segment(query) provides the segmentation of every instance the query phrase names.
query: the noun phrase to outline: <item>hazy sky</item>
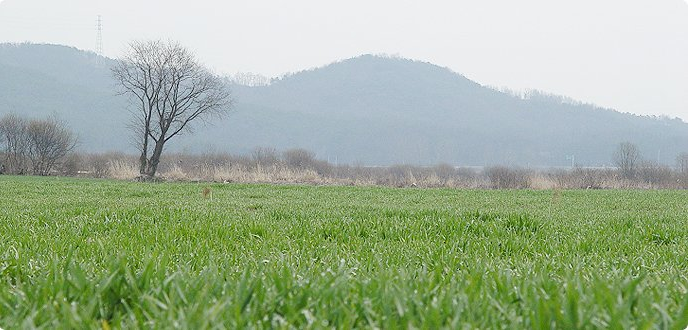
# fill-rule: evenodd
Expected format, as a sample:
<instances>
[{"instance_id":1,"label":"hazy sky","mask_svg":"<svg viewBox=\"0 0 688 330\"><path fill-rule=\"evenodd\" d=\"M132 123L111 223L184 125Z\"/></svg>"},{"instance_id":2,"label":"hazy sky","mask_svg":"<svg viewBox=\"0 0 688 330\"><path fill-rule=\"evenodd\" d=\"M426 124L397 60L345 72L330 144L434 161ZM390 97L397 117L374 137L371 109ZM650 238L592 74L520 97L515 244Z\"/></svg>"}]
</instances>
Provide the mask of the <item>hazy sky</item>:
<instances>
[{"instance_id":1,"label":"hazy sky","mask_svg":"<svg viewBox=\"0 0 688 330\"><path fill-rule=\"evenodd\" d=\"M367 53L387 53L430 62L447 67L483 84L520 90L534 88L633 113L678 116L688 121L688 4L683 0L443 0L356 0L336 1L314 0L232 0L228 1L130 0L107 1L91 0L5 0L0 3L0 42L32 41L65 44L92 50L96 39L95 23L98 13L103 16L105 54L116 57L130 39L167 38L178 40L193 49L204 62L220 73L251 72L272 76L300 70Z\"/></svg>"}]
</instances>

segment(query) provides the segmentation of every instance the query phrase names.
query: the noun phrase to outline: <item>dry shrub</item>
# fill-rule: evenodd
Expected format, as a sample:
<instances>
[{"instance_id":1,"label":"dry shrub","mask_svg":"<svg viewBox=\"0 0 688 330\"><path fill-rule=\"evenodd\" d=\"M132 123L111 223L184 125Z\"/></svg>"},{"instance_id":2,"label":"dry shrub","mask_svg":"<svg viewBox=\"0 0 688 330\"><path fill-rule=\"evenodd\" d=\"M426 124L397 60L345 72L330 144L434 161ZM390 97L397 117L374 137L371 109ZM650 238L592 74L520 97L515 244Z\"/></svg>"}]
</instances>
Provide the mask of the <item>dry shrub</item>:
<instances>
[{"instance_id":1,"label":"dry shrub","mask_svg":"<svg viewBox=\"0 0 688 330\"><path fill-rule=\"evenodd\" d=\"M637 179L625 179L621 172L615 169L592 169L576 168L569 171L559 171L550 174L550 177L556 182L558 187L566 189L613 189L636 188L649 188L648 184Z\"/></svg>"},{"instance_id":2,"label":"dry shrub","mask_svg":"<svg viewBox=\"0 0 688 330\"><path fill-rule=\"evenodd\" d=\"M559 187L558 183L550 176L545 173L532 173L530 176L530 188L538 190L547 190L554 189Z\"/></svg>"},{"instance_id":3,"label":"dry shrub","mask_svg":"<svg viewBox=\"0 0 688 330\"><path fill-rule=\"evenodd\" d=\"M135 162L128 161L124 159L117 159L109 161L108 165L108 177L119 180L132 180L136 178L140 175L138 167Z\"/></svg>"},{"instance_id":4,"label":"dry shrub","mask_svg":"<svg viewBox=\"0 0 688 330\"><path fill-rule=\"evenodd\" d=\"M447 183L448 187L463 188L468 188L472 189L485 188L489 187L489 180L483 176L478 174L475 170L468 168L461 168L457 169L457 176Z\"/></svg>"},{"instance_id":5,"label":"dry shrub","mask_svg":"<svg viewBox=\"0 0 688 330\"><path fill-rule=\"evenodd\" d=\"M576 168L569 171L559 171L551 174L550 176L553 177L556 182L558 187L566 189L600 189L605 186L606 178L603 172L599 170Z\"/></svg>"},{"instance_id":6,"label":"dry shrub","mask_svg":"<svg viewBox=\"0 0 688 330\"><path fill-rule=\"evenodd\" d=\"M281 161L279 154L275 148L259 147L253 150L251 154L251 160L254 165L271 166L279 164Z\"/></svg>"},{"instance_id":7,"label":"dry shrub","mask_svg":"<svg viewBox=\"0 0 688 330\"><path fill-rule=\"evenodd\" d=\"M377 185L397 187L412 187L435 188L442 187L465 188L477 188L486 187L481 177L475 171L468 169L456 169L448 165L442 165L431 167L424 167L405 165L399 165L388 167L365 167L361 166L353 167L348 167L338 166L333 169L338 173L337 178L350 180L353 184L364 185Z\"/></svg>"},{"instance_id":8,"label":"dry shrub","mask_svg":"<svg viewBox=\"0 0 688 330\"><path fill-rule=\"evenodd\" d=\"M83 165L84 159L80 154L74 153L69 153L64 159L60 165L58 170L61 175L68 176L75 176L79 175L81 170L85 166Z\"/></svg>"},{"instance_id":9,"label":"dry shrub","mask_svg":"<svg viewBox=\"0 0 688 330\"><path fill-rule=\"evenodd\" d=\"M328 162L316 159L315 154L304 149L291 149L286 151L282 155L282 162L289 168L296 170L308 170L313 171L323 176L330 176L332 173L332 167Z\"/></svg>"},{"instance_id":10,"label":"dry shrub","mask_svg":"<svg viewBox=\"0 0 688 330\"><path fill-rule=\"evenodd\" d=\"M676 188L679 189L688 189L688 175L684 174L678 174L676 178L675 185Z\"/></svg>"},{"instance_id":11,"label":"dry shrub","mask_svg":"<svg viewBox=\"0 0 688 330\"><path fill-rule=\"evenodd\" d=\"M401 187L416 186L417 184L416 179L413 173L413 167L406 165L398 165L387 168L387 176L381 176L378 182L382 185Z\"/></svg>"},{"instance_id":12,"label":"dry shrub","mask_svg":"<svg viewBox=\"0 0 688 330\"><path fill-rule=\"evenodd\" d=\"M480 172L469 168L457 168L444 164L428 167L401 165L386 167L376 167L340 165L335 166L316 158L314 154L302 149L292 149L280 154L275 149L257 148L248 156L237 156L224 153L211 153L196 155L169 152L162 160L159 173L163 179L174 181L198 181L260 183L291 183L345 185L437 188L441 187L469 189L630 189L688 189L688 172L683 174L668 167L646 162L637 168L636 176L632 179L624 179L619 170L611 168L577 168L570 170L533 171L503 167L489 167ZM59 168L61 174L129 180L139 176L137 156L119 153L101 154L73 154Z\"/></svg>"},{"instance_id":13,"label":"dry shrub","mask_svg":"<svg viewBox=\"0 0 688 330\"><path fill-rule=\"evenodd\" d=\"M504 167L491 167L486 169L485 170L485 174L489 180L492 189L527 189L531 187L531 178L527 170L515 169Z\"/></svg>"},{"instance_id":14,"label":"dry shrub","mask_svg":"<svg viewBox=\"0 0 688 330\"><path fill-rule=\"evenodd\" d=\"M110 159L113 159L112 154L94 154L86 156L84 162L85 164L83 169L91 176L95 178L105 178L109 176L110 172Z\"/></svg>"},{"instance_id":15,"label":"dry shrub","mask_svg":"<svg viewBox=\"0 0 688 330\"><path fill-rule=\"evenodd\" d=\"M304 149L291 149L283 152L283 159L285 163L288 167L296 169L300 169L311 168L313 163L315 162L315 154L311 152Z\"/></svg>"},{"instance_id":16,"label":"dry shrub","mask_svg":"<svg viewBox=\"0 0 688 330\"><path fill-rule=\"evenodd\" d=\"M670 188L677 187L680 181L678 178L669 167L652 162L644 162L638 170L637 179L646 184L651 188L655 188L670 187Z\"/></svg>"},{"instance_id":17,"label":"dry shrub","mask_svg":"<svg viewBox=\"0 0 688 330\"><path fill-rule=\"evenodd\" d=\"M456 168L450 165L446 164L438 164L432 168L433 173L437 178L441 182L444 184L453 179L458 175Z\"/></svg>"},{"instance_id":18,"label":"dry shrub","mask_svg":"<svg viewBox=\"0 0 688 330\"><path fill-rule=\"evenodd\" d=\"M263 167L259 165L255 167L249 167L242 165L225 165L227 166L216 167L213 171L212 181L223 182L252 183L295 183L318 184L335 184L336 181L321 176L313 170L299 170L277 165Z\"/></svg>"},{"instance_id":19,"label":"dry shrub","mask_svg":"<svg viewBox=\"0 0 688 330\"><path fill-rule=\"evenodd\" d=\"M175 181L186 181L190 180L190 178L188 174L183 171L181 167L177 165L173 165L172 167L167 170L163 172L161 172L161 176L164 180Z\"/></svg>"}]
</instances>

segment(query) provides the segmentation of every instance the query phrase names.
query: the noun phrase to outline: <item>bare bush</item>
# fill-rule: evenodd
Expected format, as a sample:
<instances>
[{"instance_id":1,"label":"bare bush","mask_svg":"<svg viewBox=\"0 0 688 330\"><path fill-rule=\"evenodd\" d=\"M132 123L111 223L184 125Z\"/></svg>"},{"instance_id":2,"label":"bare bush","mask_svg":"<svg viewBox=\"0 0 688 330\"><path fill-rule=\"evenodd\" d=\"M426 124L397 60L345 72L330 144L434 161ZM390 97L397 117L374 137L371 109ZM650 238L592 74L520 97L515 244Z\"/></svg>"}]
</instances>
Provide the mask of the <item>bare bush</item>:
<instances>
[{"instance_id":1,"label":"bare bush","mask_svg":"<svg viewBox=\"0 0 688 330\"><path fill-rule=\"evenodd\" d=\"M675 175L669 167L649 161L644 161L637 171L637 179L646 184L651 188L666 187L671 187L676 186L677 180Z\"/></svg>"},{"instance_id":2,"label":"bare bush","mask_svg":"<svg viewBox=\"0 0 688 330\"><path fill-rule=\"evenodd\" d=\"M38 119L30 120L10 113L0 120L0 133L5 149L5 157L3 166L7 173L18 174L25 174L29 171L35 175L49 175L54 168L73 150L77 142L76 136L70 131L64 123L53 118L49 119Z\"/></svg>"},{"instance_id":3,"label":"bare bush","mask_svg":"<svg viewBox=\"0 0 688 330\"><path fill-rule=\"evenodd\" d=\"M398 165L387 168L386 176L381 176L381 180L377 182L385 185L399 187L417 186L417 182L416 175L414 175L414 171L413 167L406 165Z\"/></svg>"},{"instance_id":4,"label":"bare bush","mask_svg":"<svg viewBox=\"0 0 688 330\"><path fill-rule=\"evenodd\" d=\"M489 179L492 189L526 189L531 187L531 178L527 170L515 169L504 167L491 167L486 169L485 170L485 174Z\"/></svg>"},{"instance_id":5,"label":"bare bush","mask_svg":"<svg viewBox=\"0 0 688 330\"><path fill-rule=\"evenodd\" d=\"M315 160L315 154L305 149L291 149L283 152L283 158L286 165L292 168L298 169L302 169L309 168Z\"/></svg>"},{"instance_id":6,"label":"bare bush","mask_svg":"<svg viewBox=\"0 0 688 330\"><path fill-rule=\"evenodd\" d=\"M570 171L558 171L550 174L553 178L559 188L572 189L603 189L619 187L620 188L623 186L622 181L617 177L617 173L612 169L597 169L575 168Z\"/></svg>"},{"instance_id":7,"label":"bare bush","mask_svg":"<svg viewBox=\"0 0 688 330\"><path fill-rule=\"evenodd\" d=\"M92 177L97 178L104 178L109 176L110 165L109 163L111 158L115 158L111 155L103 154L95 154L93 155L89 155L86 157L84 170L88 172Z\"/></svg>"},{"instance_id":8,"label":"bare bush","mask_svg":"<svg viewBox=\"0 0 688 330\"><path fill-rule=\"evenodd\" d=\"M457 176L457 171L453 166L446 164L438 164L432 168L432 170L439 180L443 182L443 183L447 183L448 182Z\"/></svg>"},{"instance_id":9,"label":"bare bush","mask_svg":"<svg viewBox=\"0 0 688 330\"><path fill-rule=\"evenodd\" d=\"M253 150L251 154L251 159L254 164L262 166L272 166L277 164L281 162L279 154L275 148L259 147Z\"/></svg>"},{"instance_id":10,"label":"bare bush","mask_svg":"<svg viewBox=\"0 0 688 330\"><path fill-rule=\"evenodd\" d=\"M4 147L3 168L3 172L9 174L25 174L28 170L27 154L28 152L28 138L27 134L28 120L15 114L7 114L0 121L0 142Z\"/></svg>"},{"instance_id":11,"label":"bare bush","mask_svg":"<svg viewBox=\"0 0 688 330\"><path fill-rule=\"evenodd\" d=\"M287 167L296 170L310 170L314 171L320 175L326 176L332 174L332 166L327 162L316 159L315 154L305 149L291 149L282 153L282 160Z\"/></svg>"},{"instance_id":12,"label":"bare bush","mask_svg":"<svg viewBox=\"0 0 688 330\"><path fill-rule=\"evenodd\" d=\"M680 188L688 188L688 152L681 152L676 159L676 163L678 174L677 182Z\"/></svg>"},{"instance_id":13,"label":"bare bush","mask_svg":"<svg viewBox=\"0 0 688 330\"><path fill-rule=\"evenodd\" d=\"M620 143L615 152L613 158L614 163L618 168L621 174L624 179L633 179L637 173L637 168L641 161L641 155L640 151L636 145L629 142Z\"/></svg>"},{"instance_id":14,"label":"bare bush","mask_svg":"<svg viewBox=\"0 0 688 330\"><path fill-rule=\"evenodd\" d=\"M71 153L65 157L63 162L59 165L59 173L64 176L78 176L84 167L84 160L81 154L75 153Z\"/></svg>"},{"instance_id":15,"label":"bare bush","mask_svg":"<svg viewBox=\"0 0 688 330\"><path fill-rule=\"evenodd\" d=\"M67 128L65 124L54 119L47 119L43 120L33 120L29 122L26 132L28 141L27 155L30 162L32 171L34 175L49 175L51 171L59 161L63 159L67 154L75 148L77 141L76 136Z\"/></svg>"}]
</instances>

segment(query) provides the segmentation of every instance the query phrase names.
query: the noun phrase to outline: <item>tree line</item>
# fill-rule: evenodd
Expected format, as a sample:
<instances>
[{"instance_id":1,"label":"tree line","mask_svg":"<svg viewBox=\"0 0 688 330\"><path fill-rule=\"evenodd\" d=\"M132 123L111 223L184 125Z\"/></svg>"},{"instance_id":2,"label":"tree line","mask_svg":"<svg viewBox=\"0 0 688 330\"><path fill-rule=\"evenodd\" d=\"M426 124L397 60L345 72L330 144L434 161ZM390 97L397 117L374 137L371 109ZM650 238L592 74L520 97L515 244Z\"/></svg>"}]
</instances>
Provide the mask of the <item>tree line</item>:
<instances>
[{"instance_id":1,"label":"tree line","mask_svg":"<svg viewBox=\"0 0 688 330\"><path fill-rule=\"evenodd\" d=\"M614 164L618 169L622 178L629 180L635 180L645 169L660 166L659 164L645 158L642 154L638 146L630 142L622 142L617 147L613 155L613 160ZM681 174L688 175L688 152L683 152L676 156L676 171Z\"/></svg>"}]
</instances>

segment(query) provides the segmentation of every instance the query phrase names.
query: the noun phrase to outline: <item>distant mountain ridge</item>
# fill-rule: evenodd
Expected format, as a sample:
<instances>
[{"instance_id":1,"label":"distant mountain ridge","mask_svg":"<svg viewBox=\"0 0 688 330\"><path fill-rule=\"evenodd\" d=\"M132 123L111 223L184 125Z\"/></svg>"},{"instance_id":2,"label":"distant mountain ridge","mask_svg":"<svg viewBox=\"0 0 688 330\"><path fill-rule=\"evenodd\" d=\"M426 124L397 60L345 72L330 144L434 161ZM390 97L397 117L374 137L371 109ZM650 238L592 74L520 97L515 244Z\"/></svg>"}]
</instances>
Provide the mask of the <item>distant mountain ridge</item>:
<instances>
[{"instance_id":1,"label":"distant mountain ridge","mask_svg":"<svg viewBox=\"0 0 688 330\"><path fill-rule=\"evenodd\" d=\"M616 144L625 141L636 143L647 156L671 165L677 153L688 150L688 125L680 120L661 119L631 115L542 94L524 98L485 87L459 74L432 64L404 59L365 55L279 78L266 85L252 86L232 85L235 107L228 118L173 143L172 149L199 152L214 151L247 152L258 146L269 146L281 149L300 147L314 151L321 158L342 163L360 163L369 165L450 163L456 165L483 165L558 166L568 164L567 155L575 155L578 164L594 166L609 164ZM83 149L89 151L132 150L127 138L128 115L125 100L117 95L108 69L115 61L68 47L47 45L0 45L0 115L12 111L38 116L53 114L67 121L80 135Z\"/></svg>"}]
</instances>

